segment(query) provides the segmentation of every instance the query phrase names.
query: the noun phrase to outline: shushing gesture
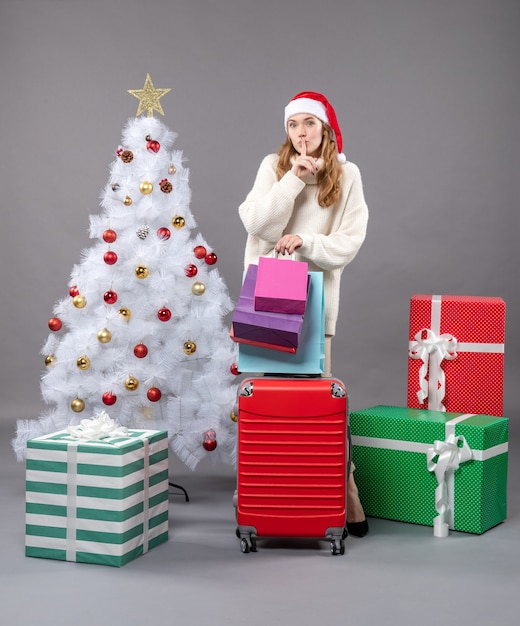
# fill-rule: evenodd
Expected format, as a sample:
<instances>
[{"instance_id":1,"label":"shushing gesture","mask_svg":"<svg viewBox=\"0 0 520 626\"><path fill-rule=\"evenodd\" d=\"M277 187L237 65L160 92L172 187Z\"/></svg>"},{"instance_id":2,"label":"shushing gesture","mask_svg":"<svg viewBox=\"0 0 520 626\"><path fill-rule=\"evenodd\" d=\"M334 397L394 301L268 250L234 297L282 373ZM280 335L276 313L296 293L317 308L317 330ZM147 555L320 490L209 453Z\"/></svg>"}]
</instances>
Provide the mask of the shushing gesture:
<instances>
[{"instance_id":1,"label":"shushing gesture","mask_svg":"<svg viewBox=\"0 0 520 626\"><path fill-rule=\"evenodd\" d=\"M306 139L303 136L300 140L300 153L295 159L291 169L292 173L300 178L307 172L313 175L317 173L318 169L317 164L317 159L307 155Z\"/></svg>"}]
</instances>

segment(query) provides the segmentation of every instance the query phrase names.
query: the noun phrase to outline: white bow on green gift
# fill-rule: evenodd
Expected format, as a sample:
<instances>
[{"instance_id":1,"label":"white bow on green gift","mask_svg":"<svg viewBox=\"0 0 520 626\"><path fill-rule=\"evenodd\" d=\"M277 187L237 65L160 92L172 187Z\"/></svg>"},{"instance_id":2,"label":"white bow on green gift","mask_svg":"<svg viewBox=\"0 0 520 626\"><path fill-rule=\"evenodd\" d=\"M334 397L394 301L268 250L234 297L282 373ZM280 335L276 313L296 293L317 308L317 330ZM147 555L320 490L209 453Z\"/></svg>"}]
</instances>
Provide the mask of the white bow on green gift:
<instances>
[{"instance_id":1,"label":"white bow on green gift","mask_svg":"<svg viewBox=\"0 0 520 626\"><path fill-rule=\"evenodd\" d=\"M434 472L438 483L435 493L435 505L438 516L433 519L433 529L435 537L443 538L449 536L449 517L452 512L453 500L450 496L448 485L448 480L459 467L459 465L472 459L473 454L464 436L460 435L449 434L445 441L434 441L434 445L427 452L427 467L430 472ZM453 487L453 481L450 481Z\"/></svg>"},{"instance_id":2,"label":"white bow on green gift","mask_svg":"<svg viewBox=\"0 0 520 626\"><path fill-rule=\"evenodd\" d=\"M66 429L70 435L78 439L87 440L98 440L117 437L128 437L128 429L118 423L108 415L105 411L102 411L93 418L89 419L82 419L79 425L70 426Z\"/></svg>"}]
</instances>

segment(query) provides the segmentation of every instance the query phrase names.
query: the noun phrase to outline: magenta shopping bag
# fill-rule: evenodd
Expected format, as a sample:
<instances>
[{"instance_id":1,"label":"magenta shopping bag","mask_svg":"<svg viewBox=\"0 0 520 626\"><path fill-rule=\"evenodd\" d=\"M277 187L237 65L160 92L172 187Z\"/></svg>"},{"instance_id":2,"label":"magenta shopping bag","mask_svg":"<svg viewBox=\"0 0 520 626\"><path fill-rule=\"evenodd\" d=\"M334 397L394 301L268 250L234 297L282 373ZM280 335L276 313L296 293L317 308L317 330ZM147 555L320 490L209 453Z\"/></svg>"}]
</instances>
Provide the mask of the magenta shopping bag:
<instances>
[{"instance_id":1,"label":"magenta shopping bag","mask_svg":"<svg viewBox=\"0 0 520 626\"><path fill-rule=\"evenodd\" d=\"M304 314L306 306L308 289L308 264L304 262L283 259L275 257L259 257L257 279L254 294L254 306L256 311L269 311L279 313Z\"/></svg>"},{"instance_id":2,"label":"magenta shopping bag","mask_svg":"<svg viewBox=\"0 0 520 626\"><path fill-rule=\"evenodd\" d=\"M270 344L290 348L298 348L303 322L303 314L276 313L267 311L259 311L254 309L254 290L257 277L258 265L250 264L245 275L240 295L232 318L232 338L236 343L255 342L261 342L266 348Z\"/></svg>"}]
</instances>

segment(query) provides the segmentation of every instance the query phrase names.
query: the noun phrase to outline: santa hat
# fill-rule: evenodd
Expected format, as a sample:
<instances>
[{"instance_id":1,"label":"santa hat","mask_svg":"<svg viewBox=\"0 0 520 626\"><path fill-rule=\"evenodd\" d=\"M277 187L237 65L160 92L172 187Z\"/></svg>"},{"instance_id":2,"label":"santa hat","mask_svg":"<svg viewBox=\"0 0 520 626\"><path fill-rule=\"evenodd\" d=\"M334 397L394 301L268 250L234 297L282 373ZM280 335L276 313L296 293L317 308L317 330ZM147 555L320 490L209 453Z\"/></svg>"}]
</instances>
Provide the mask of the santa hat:
<instances>
[{"instance_id":1,"label":"santa hat","mask_svg":"<svg viewBox=\"0 0 520 626\"><path fill-rule=\"evenodd\" d=\"M284 117L284 127L287 132L287 120L294 115L302 113L307 113L313 115L330 126L334 132L334 136L338 152L337 158L340 163L346 163L346 157L342 152L342 137L341 132L334 109L325 96L316 92L301 92L292 99L285 108Z\"/></svg>"}]
</instances>

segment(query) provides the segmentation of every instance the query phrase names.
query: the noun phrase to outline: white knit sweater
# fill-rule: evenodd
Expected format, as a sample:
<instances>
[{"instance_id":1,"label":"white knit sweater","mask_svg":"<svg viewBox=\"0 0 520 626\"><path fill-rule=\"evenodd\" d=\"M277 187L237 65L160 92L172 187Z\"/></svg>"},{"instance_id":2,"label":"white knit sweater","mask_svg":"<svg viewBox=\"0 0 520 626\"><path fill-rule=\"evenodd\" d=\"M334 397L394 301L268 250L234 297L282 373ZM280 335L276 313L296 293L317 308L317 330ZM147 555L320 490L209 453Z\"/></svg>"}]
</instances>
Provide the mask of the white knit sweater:
<instances>
[{"instance_id":1,"label":"white knit sweater","mask_svg":"<svg viewBox=\"0 0 520 626\"><path fill-rule=\"evenodd\" d=\"M317 204L315 177L308 173L302 180L289 171L278 181L276 175L277 154L270 154L264 158L259 168L253 188L239 208L239 214L248 234L244 262L246 268L251 263L257 263L259 257L270 255L278 240L285 234L295 234L301 237L303 245L295 251L295 259L309 262L309 271L322 271L324 275L325 305L325 332L329 335L335 335L339 307L341 274L345 266L352 261L365 239L368 217L368 210L364 197L361 177L358 167L350 162L343 164L342 191L339 199L332 207L324 208Z\"/></svg>"}]
</instances>

